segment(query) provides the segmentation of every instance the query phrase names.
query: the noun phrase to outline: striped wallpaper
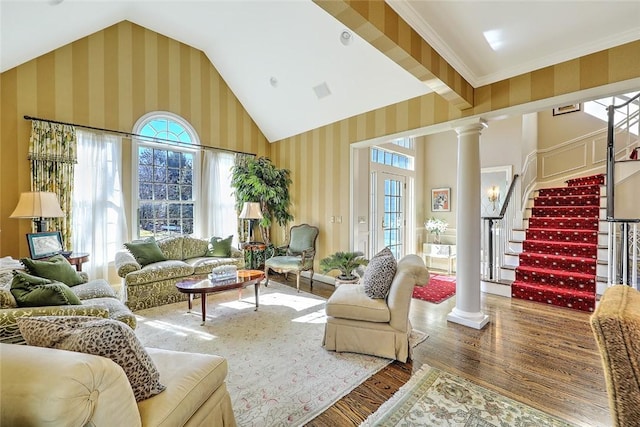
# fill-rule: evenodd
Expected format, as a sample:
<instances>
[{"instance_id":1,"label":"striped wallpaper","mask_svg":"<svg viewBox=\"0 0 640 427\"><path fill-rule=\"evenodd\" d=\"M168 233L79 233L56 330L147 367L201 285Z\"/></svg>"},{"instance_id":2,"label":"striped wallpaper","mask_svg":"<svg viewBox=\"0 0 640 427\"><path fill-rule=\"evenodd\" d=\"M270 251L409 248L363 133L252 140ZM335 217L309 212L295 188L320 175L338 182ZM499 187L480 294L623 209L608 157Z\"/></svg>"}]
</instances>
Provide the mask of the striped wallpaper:
<instances>
[{"instance_id":1,"label":"striped wallpaper","mask_svg":"<svg viewBox=\"0 0 640 427\"><path fill-rule=\"evenodd\" d=\"M27 156L30 128L30 122L23 119L23 115L125 131L131 131L137 119L148 112L157 110L170 111L183 117L194 126L203 145L225 148L269 156L270 145L203 52L127 21L124 21L0 74L1 105L0 134L0 256L28 256L25 233L30 232L30 221L9 219L21 192L30 190L29 166ZM131 152L125 144L124 155L125 185L130 185Z\"/></svg>"}]
</instances>

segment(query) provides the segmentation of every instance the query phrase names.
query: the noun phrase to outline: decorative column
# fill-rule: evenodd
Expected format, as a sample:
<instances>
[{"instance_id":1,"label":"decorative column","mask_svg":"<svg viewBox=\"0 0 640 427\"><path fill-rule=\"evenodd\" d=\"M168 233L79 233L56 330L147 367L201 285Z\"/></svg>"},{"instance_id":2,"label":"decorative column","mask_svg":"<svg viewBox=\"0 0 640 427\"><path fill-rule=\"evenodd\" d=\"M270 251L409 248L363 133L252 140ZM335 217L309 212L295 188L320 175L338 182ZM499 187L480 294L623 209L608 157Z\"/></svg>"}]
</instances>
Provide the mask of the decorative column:
<instances>
[{"instance_id":1,"label":"decorative column","mask_svg":"<svg viewBox=\"0 0 640 427\"><path fill-rule=\"evenodd\" d=\"M447 315L447 320L480 330L488 323L489 319L481 310L481 298L480 269L481 231L480 200L481 196L480 181L480 135L482 130L488 126L481 118L459 124L455 129L458 136L457 190L456 199L457 257L456 282L456 307Z\"/></svg>"}]
</instances>

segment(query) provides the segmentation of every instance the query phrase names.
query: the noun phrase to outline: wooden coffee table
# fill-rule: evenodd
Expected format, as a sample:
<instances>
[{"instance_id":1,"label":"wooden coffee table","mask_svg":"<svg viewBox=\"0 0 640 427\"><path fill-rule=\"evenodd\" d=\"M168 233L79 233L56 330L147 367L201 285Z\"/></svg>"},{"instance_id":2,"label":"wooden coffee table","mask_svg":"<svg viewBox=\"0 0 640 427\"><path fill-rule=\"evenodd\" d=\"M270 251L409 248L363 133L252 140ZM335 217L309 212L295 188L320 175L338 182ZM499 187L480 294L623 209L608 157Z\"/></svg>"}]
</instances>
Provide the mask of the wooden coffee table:
<instances>
[{"instance_id":1,"label":"wooden coffee table","mask_svg":"<svg viewBox=\"0 0 640 427\"><path fill-rule=\"evenodd\" d=\"M233 289L238 289L239 294L239 298L241 298L243 288L247 287L253 284L255 288L256 311L258 310L259 304L258 299L260 282L264 277L264 272L259 270L238 270L234 276L220 280L213 280L208 277L204 277L188 279L175 283L178 291L189 295L188 304L189 311L191 311L193 298L195 294L200 294L201 300L202 324L205 325L206 315L206 304L207 294L221 292Z\"/></svg>"}]
</instances>

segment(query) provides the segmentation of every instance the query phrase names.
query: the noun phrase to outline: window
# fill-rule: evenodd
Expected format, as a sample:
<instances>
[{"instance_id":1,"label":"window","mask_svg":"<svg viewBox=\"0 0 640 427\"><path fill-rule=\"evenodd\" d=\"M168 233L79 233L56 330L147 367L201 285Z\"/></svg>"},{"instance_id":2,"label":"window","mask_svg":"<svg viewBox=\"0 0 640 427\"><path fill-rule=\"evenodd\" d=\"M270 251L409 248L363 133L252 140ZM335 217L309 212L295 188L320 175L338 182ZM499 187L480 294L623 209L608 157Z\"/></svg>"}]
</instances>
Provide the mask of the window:
<instances>
[{"instance_id":1,"label":"window","mask_svg":"<svg viewBox=\"0 0 640 427\"><path fill-rule=\"evenodd\" d=\"M413 170L412 159L408 156L394 152L389 151L379 148L371 148L371 162L377 163L395 167L403 169Z\"/></svg>"},{"instance_id":2,"label":"window","mask_svg":"<svg viewBox=\"0 0 640 427\"><path fill-rule=\"evenodd\" d=\"M195 132L187 122L176 116L165 113L153 113L141 118L133 132L146 137L137 139L136 161L137 165L137 224L135 228L139 237L154 236L158 238L173 234L190 234L194 233L198 183L193 178L198 176L196 168L199 163L199 149L188 144L198 144ZM175 142L175 146L168 145L166 140Z\"/></svg>"}]
</instances>

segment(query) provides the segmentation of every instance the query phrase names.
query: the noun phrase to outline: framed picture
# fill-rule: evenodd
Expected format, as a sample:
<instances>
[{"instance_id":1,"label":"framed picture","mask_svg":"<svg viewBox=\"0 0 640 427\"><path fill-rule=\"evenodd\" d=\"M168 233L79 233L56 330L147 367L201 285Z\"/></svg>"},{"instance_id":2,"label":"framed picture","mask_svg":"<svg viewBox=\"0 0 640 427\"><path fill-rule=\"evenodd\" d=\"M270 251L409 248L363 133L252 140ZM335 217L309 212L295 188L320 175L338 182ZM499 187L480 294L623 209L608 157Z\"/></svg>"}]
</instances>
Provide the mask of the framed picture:
<instances>
[{"instance_id":1,"label":"framed picture","mask_svg":"<svg viewBox=\"0 0 640 427\"><path fill-rule=\"evenodd\" d=\"M581 104L577 103L579 104L574 104L558 107L553 109L553 116L555 116L573 112L581 111Z\"/></svg>"},{"instance_id":2,"label":"framed picture","mask_svg":"<svg viewBox=\"0 0 640 427\"><path fill-rule=\"evenodd\" d=\"M434 212L447 212L451 210L450 202L450 188L436 188L431 190L431 210Z\"/></svg>"},{"instance_id":3,"label":"framed picture","mask_svg":"<svg viewBox=\"0 0 640 427\"><path fill-rule=\"evenodd\" d=\"M60 230L53 232L27 233L27 239L31 258L36 259L43 258L55 255L63 251L62 239Z\"/></svg>"}]
</instances>

